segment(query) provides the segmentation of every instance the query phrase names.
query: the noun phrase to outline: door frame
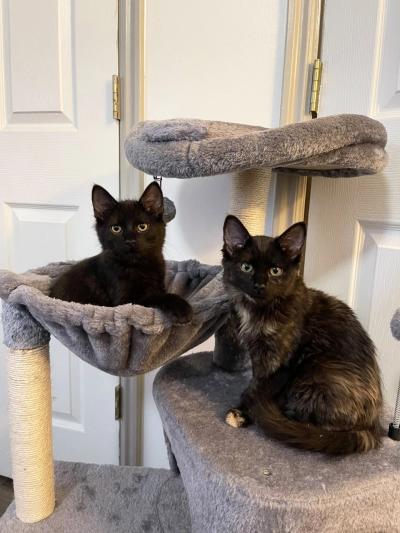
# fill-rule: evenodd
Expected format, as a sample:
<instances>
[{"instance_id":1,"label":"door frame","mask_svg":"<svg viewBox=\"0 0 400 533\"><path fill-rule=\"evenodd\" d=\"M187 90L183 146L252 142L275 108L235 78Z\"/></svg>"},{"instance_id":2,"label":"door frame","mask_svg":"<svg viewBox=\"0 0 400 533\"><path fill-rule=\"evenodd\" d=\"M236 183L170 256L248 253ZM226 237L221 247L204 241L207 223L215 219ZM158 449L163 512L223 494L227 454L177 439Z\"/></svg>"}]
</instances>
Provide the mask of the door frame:
<instances>
[{"instance_id":1,"label":"door frame","mask_svg":"<svg viewBox=\"0 0 400 533\"><path fill-rule=\"evenodd\" d=\"M138 197L144 188L144 175L129 164L125 157L123 142L129 130L137 121L144 120L145 98L145 14L146 0L118 0L119 18L119 74L121 83L120 158L120 197ZM290 123L304 121L311 118L308 111L313 61L317 56L320 33L321 7L324 0L288 0L287 27L280 122L282 126ZM120 429L120 465L141 465L143 444L143 375L132 378L121 378L122 394L122 415ZM274 175L268 204L271 214L268 218L273 234L277 234L296 221L304 220L307 210L307 177L280 173L279 178Z\"/></svg>"},{"instance_id":2,"label":"door frame","mask_svg":"<svg viewBox=\"0 0 400 533\"><path fill-rule=\"evenodd\" d=\"M321 27L323 0L288 0L288 14L283 83L280 122L281 126L296 122L301 122L312 119L308 109L309 105L313 62L318 56L318 51L322 28ZM272 220L273 218L273 235L279 234L292 224L306 219L310 180L304 176L298 176L291 174L280 173L279 178L275 177Z\"/></svg>"},{"instance_id":3,"label":"door frame","mask_svg":"<svg viewBox=\"0 0 400 533\"><path fill-rule=\"evenodd\" d=\"M120 147L120 198L137 198L144 189L144 174L129 164L125 156L124 141L132 125L144 118L144 58L145 0L118 0L118 40L121 114L119 131ZM121 390L120 450L120 465L142 465L142 446L143 396L144 392L143 375L135 377L124 377L120 378Z\"/></svg>"}]
</instances>

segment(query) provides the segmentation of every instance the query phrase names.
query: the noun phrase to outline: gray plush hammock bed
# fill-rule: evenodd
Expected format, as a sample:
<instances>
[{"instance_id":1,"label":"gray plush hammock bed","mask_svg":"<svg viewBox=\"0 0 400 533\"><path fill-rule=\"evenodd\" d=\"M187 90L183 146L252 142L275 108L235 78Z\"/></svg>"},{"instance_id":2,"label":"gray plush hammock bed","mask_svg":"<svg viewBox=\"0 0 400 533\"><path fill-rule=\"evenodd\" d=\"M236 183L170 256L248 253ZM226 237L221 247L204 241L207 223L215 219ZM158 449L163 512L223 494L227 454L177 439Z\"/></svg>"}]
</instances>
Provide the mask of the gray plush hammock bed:
<instances>
[{"instance_id":1,"label":"gray plush hammock bed","mask_svg":"<svg viewBox=\"0 0 400 533\"><path fill-rule=\"evenodd\" d=\"M111 308L63 302L48 297L52 280L71 266L67 263L52 264L23 274L0 271L0 297L4 300L3 311L4 342L10 349L9 362L10 406L13 464L17 514L23 521L34 522L51 514L54 508L54 490L51 448L51 404L47 347L50 334L54 335L77 356L100 369L119 376L131 376L157 368L204 341L216 332L215 363L231 369L242 366L240 348L224 326L229 319L229 305L222 285L220 266L207 266L191 260L167 263L167 289L188 299L195 312L190 324L178 326L170 323L160 311L131 304ZM266 197L271 169L304 175L316 174L328 177L347 177L380 172L386 161L386 131L379 122L360 115L339 115L273 129L211 121L193 120L172 120L140 123L130 132L125 144L126 156L133 166L153 176L188 178L233 173L237 188L231 210L243 218L251 233L262 232ZM180 448L190 425L185 408L180 414L173 405L181 396L183 403L192 393L191 406L202 397L211 417L217 417L220 408L199 381L188 390L180 384L165 387L161 377L156 386L156 398L163 398L160 408L170 447L171 466L181 467L183 483L188 494L193 526L201 527L201 514L212 508L219 531L225 531L223 524L230 522L230 532L236 532L234 512L226 523L226 518L235 506L235 497L243 507L246 498L253 499L251 482L243 495L236 492L237 483L229 477L230 466L224 477L207 454L215 452L193 441L190 447ZM220 489L226 485L232 499L231 506L220 505L222 497L196 491L193 464L207 464L200 483L206 487L210 478ZM257 523L262 525L268 495L258 493L251 506ZM291 522L290 509L293 502L289 501L275 509L275 523L283 528ZM375 457L375 471L382 472L382 487L392 474L384 468L385 455L380 459ZM214 375L209 358L203 358L211 379L223 385L225 378L223 372ZM33 443L29 435L43 427L43 442ZM178 361L170 368L178 376L185 363ZM306 460L305 470L315 468L313 460ZM330 476L335 476L332 465L324 464ZM398 334L398 316L391 325ZM201 374L198 357L193 368ZM368 516L369 499L362 511ZM38 410L36 402L44 401L44 407ZM302 523L306 529L310 523L305 518ZM31 382L39 393L28 387ZM245 440L237 443L244 448ZM400 485L396 473L396 488ZM391 516L385 522L393 524Z\"/></svg>"},{"instance_id":2,"label":"gray plush hammock bed","mask_svg":"<svg viewBox=\"0 0 400 533\"><path fill-rule=\"evenodd\" d=\"M41 346L49 341L49 333L53 335L71 351L88 363L111 374L122 376L137 375L157 368L169 360L176 357L210 337L226 318L227 299L222 286L219 266L207 266L191 260L179 262L167 262L166 286L169 292L174 292L188 299L194 310L193 320L187 325L172 325L159 310L130 304L113 307L103 307L60 301L48 296L52 280L70 267L71 263L56 263L19 275L3 270L0 275L0 296L3 300L4 343L10 348L26 349Z\"/></svg>"}]
</instances>

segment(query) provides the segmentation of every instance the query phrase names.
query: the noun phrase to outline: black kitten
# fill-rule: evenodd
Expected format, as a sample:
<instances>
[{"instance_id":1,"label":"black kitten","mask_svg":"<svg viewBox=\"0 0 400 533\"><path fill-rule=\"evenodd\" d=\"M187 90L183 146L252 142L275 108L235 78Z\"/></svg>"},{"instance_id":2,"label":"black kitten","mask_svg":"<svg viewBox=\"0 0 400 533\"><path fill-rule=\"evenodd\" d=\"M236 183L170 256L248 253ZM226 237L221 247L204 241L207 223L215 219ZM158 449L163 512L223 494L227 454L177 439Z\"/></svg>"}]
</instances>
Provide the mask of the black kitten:
<instances>
[{"instance_id":1,"label":"black kitten","mask_svg":"<svg viewBox=\"0 0 400 533\"><path fill-rule=\"evenodd\" d=\"M244 392L239 407L227 411L226 422L236 428L254 421L269 435L299 448L337 454L366 451L379 446L381 438L380 418L382 401L380 377L373 344L350 308L342 302L317 290L307 288L298 272L306 231L304 223L295 224L277 238L261 236L252 237L237 218L230 216L225 219L223 256L224 282L240 321L239 338L248 351L252 362L253 376L249 386Z\"/></svg>"},{"instance_id":2,"label":"black kitten","mask_svg":"<svg viewBox=\"0 0 400 533\"><path fill-rule=\"evenodd\" d=\"M92 200L96 222L95 228L103 250L99 255L84 260L78 263L57 279L52 287L50 296L63 300L103 306L114 306L130 303L159 308L173 320L180 323L189 322L192 316L192 310L189 304L178 295L167 294L164 283L165 273L165 265L162 252L165 236L165 224L163 220L163 194L158 184L154 181L146 189L138 201L116 201L102 186L94 185L92 192Z\"/></svg>"}]
</instances>

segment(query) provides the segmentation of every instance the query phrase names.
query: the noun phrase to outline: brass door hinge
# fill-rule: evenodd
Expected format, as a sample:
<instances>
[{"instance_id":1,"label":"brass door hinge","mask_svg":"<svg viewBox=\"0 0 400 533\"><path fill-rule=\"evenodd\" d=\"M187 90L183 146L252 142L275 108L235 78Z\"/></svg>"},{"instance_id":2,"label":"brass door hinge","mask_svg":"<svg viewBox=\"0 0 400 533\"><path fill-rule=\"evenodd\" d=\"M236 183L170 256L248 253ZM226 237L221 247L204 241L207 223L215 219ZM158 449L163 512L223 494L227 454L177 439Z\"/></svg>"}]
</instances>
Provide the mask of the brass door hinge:
<instances>
[{"instance_id":1,"label":"brass door hinge","mask_svg":"<svg viewBox=\"0 0 400 533\"><path fill-rule=\"evenodd\" d=\"M315 59L313 64L312 77L311 91L309 111L311 115L316 116L319 109L320 91L322 72L323 65L321 59Z\"/></svg>"},{"instance_id":2,"label":"brass door hinge","mask_svg":"<svg viewBox=\"0 0 400 533\"><path fill-rule=\"evenodd\" d=\"M120 420L122 417L122 388L120 384L115 387L115 420Z\"/></svg>"},{"instance_id":3,"label":"brass door hinge","mask_svg":"<svg viewBox=\"0 0 400 533\"><path fill-rule=\"evenodd\" d=\"M121 112L120 89L120 77L117 75L113 75L112 78L112 89L113 111L113 118L115 119L120 120L121 116Z\"/></svg>"}]
</instances>

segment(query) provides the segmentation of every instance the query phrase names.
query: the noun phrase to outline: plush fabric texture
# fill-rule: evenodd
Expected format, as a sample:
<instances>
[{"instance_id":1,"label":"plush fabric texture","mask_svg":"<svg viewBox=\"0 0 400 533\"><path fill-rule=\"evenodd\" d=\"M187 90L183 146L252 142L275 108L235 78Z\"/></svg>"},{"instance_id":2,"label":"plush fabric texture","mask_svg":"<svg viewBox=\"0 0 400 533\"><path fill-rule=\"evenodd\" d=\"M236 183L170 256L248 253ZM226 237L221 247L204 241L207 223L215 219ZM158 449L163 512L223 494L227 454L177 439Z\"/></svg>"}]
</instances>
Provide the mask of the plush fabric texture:
<instances>
[{"instance_id":1,"label":"plush fabric texture","mask_svg":"<svg viewBox=\"0 0 400 533\"><path fill-rule=\"evenodd\" d=\"M382 169L386 161L385 147L387 138L384 126L380 123L365 116L348 114L326 117L273 129L224 122L180 119L141 122L134 127L126 139L125 146L126 157L133 166L149 174L168 177L187 178L222 174L238 170L265 167L308 175L313 174L338 177L377 173Z\"/></svg>"},{"instance_id":2,"label":"plush fabric texture","mask_svg":"<svg viewBox=\"0 0 400 533\"><path fill-rule=\"evenodd\" d=\"M114 533L190 533L190 519L186 495L180 477L164 469L157 469L59 462L56 466L56 511L48 518L35 524L24 524L17 519L15 513L15 503L11 504L4 515L0 519L0 531L6 533Z\"/></svg>"},{"instance_id":3,"label":"plush fabric texture","mask_svg":"<svg viewBox=\"0 0 400 533\"><path fill-rule=\"evenodd\" d=\"M400 340L400 309L398 309L395 313L390 323L392 334L397 340Z\"/></svg>"},{"instance_id":4,"label":"plush fabric texture","mask_svg":"<svg viewBox=\"0 0 400 533\"><path fill-rule=\"evenodd\" d=\"M62 301L48 297L52 280L70 267L72 263L55 263L20 275L6 271L0 271L0 297L4 300L3 311L4 343L11 348L32 348L47 343L49 332L62 342L67 348L84 360L100 369L112 374L126 376L147 372L176 357L210 337L226 320L228 305L221 278L221 267L204 265L191 260L180 262L167 262L166 286L169 291L187 298L194 310L193 320L188 325L174 325L157 309L128 304L115 307L103 307Z\"/></svg>"},{"instance_id":5,"label":"plush fabric texture","mask_svg":"<svg viewBox=\"0 0 400 533\"><path fill-rule=\"evenodd\" d=\"M163 219L165 223L167 223L174 219L176 215L176 210L175 205L173 201L166 197L164 197L164 206Z\"/></svg>"},{"instance_id":6,"label":"plush fabric texture","mask_svg":"<svg viewBox=\"0 0 400 533\"><path fill-rule=\"evenodd\" d=\"M32 316L23 305L13 305L3 304L2 318L4 327L3 330L3 341L5 345L12 348L25 349L33 349L46 345L50 340L50 333L40 325Z\"/></svg>"},{"instance_id":7,"label":"plush fabric texture","mask_svg":"<svg viewBox=\"0 0 400 533\"><path fill-rule=\"evenodd\" d=\"M224 415L228 408L235 406L250 376L245 373L229 373L215 367L212 362L212 354L200 353L182 358L163 367L158 373L154 382L153 393L157 405L188 496L193 532L243 533L264 532L278 533L285 532L297 533L312 532L324 533L341 532L386 533L400 531L399 517L400 509L400 444L385 437L383 448L369 453L338 458L327 457L321 454L296 450L266 437L255 427L236 429L224 423Z\"/></svg>"}]
</instances>

